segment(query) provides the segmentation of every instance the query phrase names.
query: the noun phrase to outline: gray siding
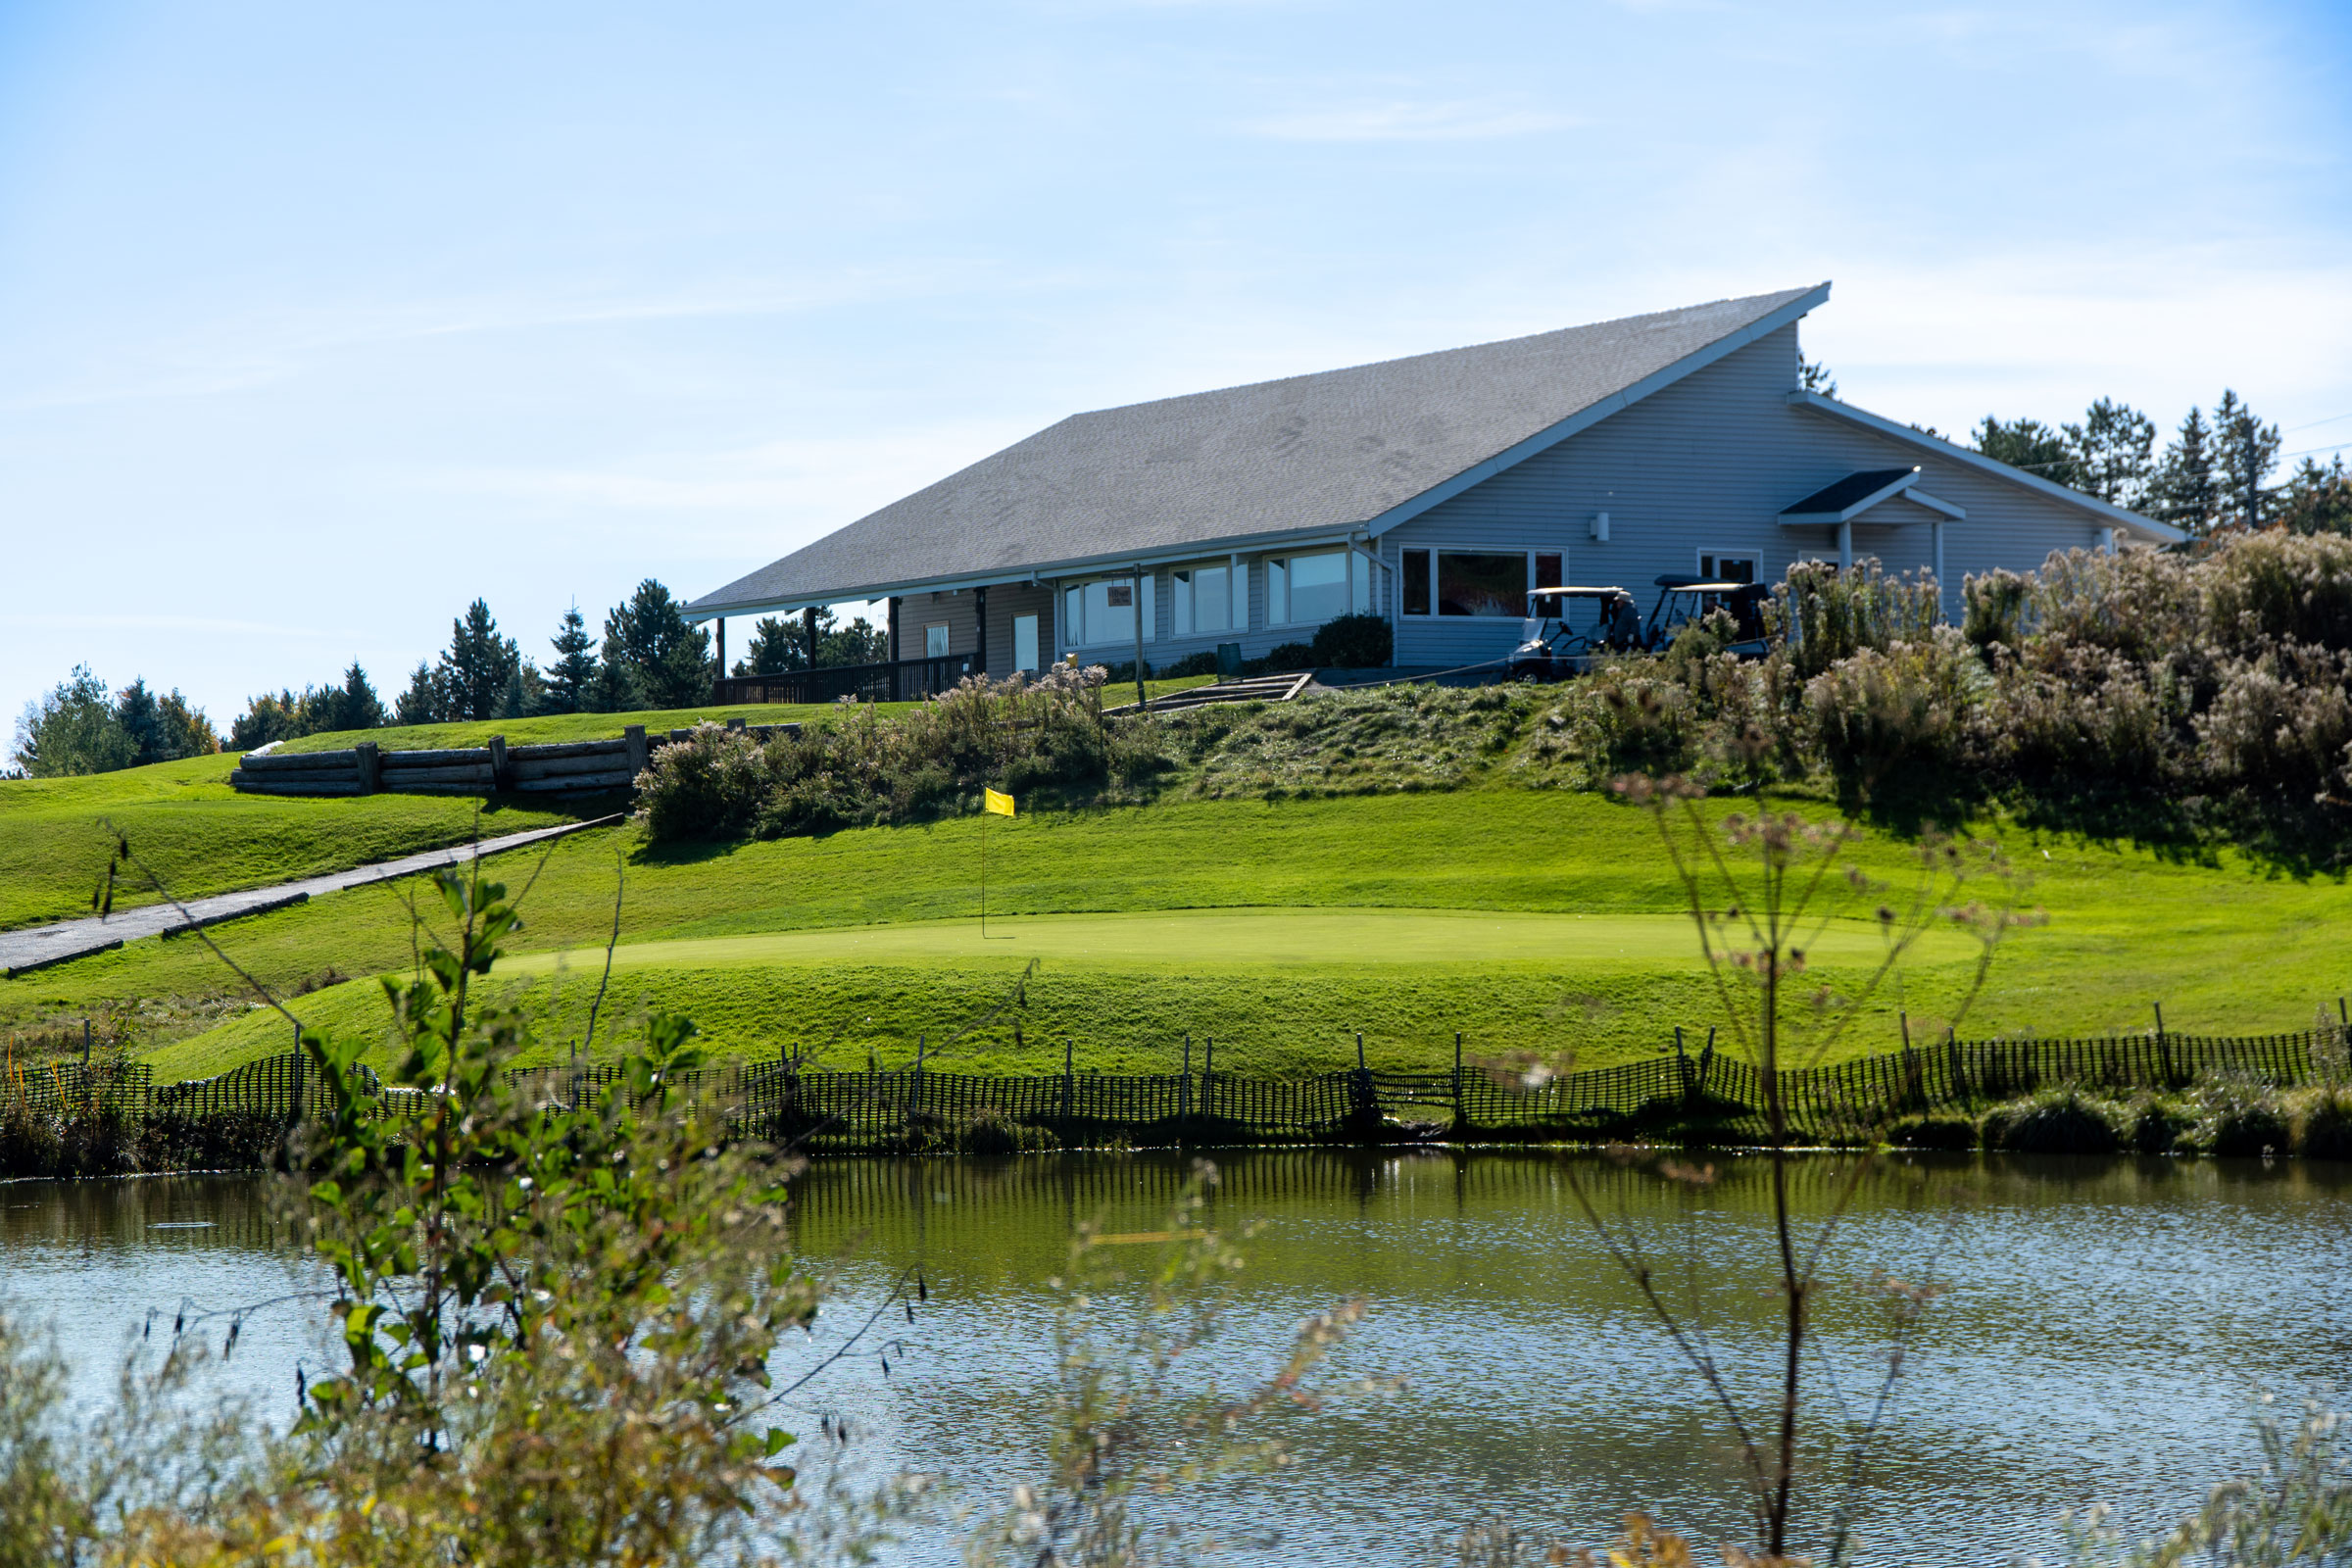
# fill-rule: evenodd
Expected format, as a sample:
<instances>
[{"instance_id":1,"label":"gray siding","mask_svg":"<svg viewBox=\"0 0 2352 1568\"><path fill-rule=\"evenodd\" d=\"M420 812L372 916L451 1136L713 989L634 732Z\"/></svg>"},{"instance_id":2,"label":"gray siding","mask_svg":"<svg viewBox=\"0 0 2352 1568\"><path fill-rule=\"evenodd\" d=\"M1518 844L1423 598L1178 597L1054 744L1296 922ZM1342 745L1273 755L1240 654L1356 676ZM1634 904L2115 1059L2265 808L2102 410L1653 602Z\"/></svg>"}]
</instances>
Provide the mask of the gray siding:
<instances>
[{"instance_id":1,"label":"gray siding","mask_svg":"<svg viewBox=\"0 0 2352 1568\"><path fill-rule=\"evenodd\" d=\"M1961 578L1998 566L2029 570L2056 550L2096 545L2102 527L2091 516L1989 475L1788 404L1785 395L1798 384L1796 329L1777 332L1393 529L1378 542L1381 556L1393 565L1406 547L1563 550L1573 582L1632 588L1647 612L1659 573L1694 571L1700 552L1751 553L1761 557L1765 580L1777 580L1796 559L1837 556L1835 527L1782 527L1780 510L1851 470L1919 465L1921 488L1968 513L1945 526L1946 608L1956 610ZM1451 665L1499 657L1516 641L1516 622L1502 619L1399 616L1396 653L1400 665ZM1854 523L1854 552L1897 570L1926 569L1933 561L1932 511L1898 500L1876 508ZM1612 538L1606 544L1589 537L1592 516L1608 512Z\"/></svg>"}]
</instances>

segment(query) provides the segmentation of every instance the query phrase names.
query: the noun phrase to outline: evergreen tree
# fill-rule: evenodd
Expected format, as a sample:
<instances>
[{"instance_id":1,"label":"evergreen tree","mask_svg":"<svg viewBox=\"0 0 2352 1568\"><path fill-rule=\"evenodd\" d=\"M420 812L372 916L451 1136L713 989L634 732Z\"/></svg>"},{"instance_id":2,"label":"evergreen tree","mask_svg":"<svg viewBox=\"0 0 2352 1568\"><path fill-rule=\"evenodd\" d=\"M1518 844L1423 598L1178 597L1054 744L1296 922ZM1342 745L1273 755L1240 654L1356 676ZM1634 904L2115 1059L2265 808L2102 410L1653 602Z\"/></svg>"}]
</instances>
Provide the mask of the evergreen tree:
<instances>
[{"instance_id":1,"label":"evergreen tree","mask_svg":"<svg viewBox=\"0 0 2352 1568\"><path fill-rule=\"evenodd\" d=\"M808 661L804 631L797 621L768 615L758 620L745 658L737 662L732 673L738 676L771 675L795 672L808 666ZM829 616L829 612L820 612L820 623Z\"/></svg>"},{"instance_id":2,"label":"evergreen tree","mask_svg":"<svg viewBox=\"0 0 2352 1568\"><path fill-rule=\"evenodd\" d=\"M462 721L502 717L510 685L514 679L521 660L515 640L502 637L484 600L476 599L453 625L453 639L435 673L435 681L444 696L448 718Z\"/></svg>"},{"instance_id":3,"label":"evergreen tree","mask_svg":"<svg viewBox=\"0 0 2352 1568\"><path fill-rule=\"evenodd\" d=\"M169 756L172 758L212 755L220 751L220 737L205 712L189 704L179 691L175 689L158 700L158 708Z\"/></svg>"},{"instance_id":4,"label":"evergreen tree","mask_svg":"<svg viewBox=\"0 0 2352 1568\"><path fill-rule=\"evenodd\" d=\"M409 689L397 699L395 712L397 722L403 726L430 724L445 721L450 715L446 699L435 671L426 662L421 661L413 672Z\"/></svg>"},{"instance_id":5,"label":"evergreen tree","mask_svg":"<svg viewBox=\"0 0 2352 1568\"><path fill-rule=\"evenodd\" d=\"M887 631L874 627L862 616L845 627L832 627L825 624L833 618L829 611L821 612L818 660L819 667L833 668L884 662L889 659Z\"/></svg>"},{"instance_id":6,"label":"evergreen tree","mask_svg":"<svg viewBox=\"0 0 2352 1568\"><path fill-rule=\"evenodd\" d=\"M2082 489L2082 474L2076 454L2062 433L2035 419L2022 418L2005 423L1989 414L1970 436L1973 447L1982 454L2041 478Z\"/></svg>"},{"instance_id":7,"label":"evergreen tree","mask_svg":"<svg viewBox=\"0 0 2352 1568\"><path fill-rule=\"evenodd\" d=\"M2232 390L2227 388L2213 415L2218 518L2224 524L2258 530L2266 524L2274 509L2275 493L2264 485L2277 466L2281 438L2277 425L2265 426Z\"/></svg>"},{"instance_id":8,"label":"evergreen tree","mask_svg":"<svg viewBox=\"0 0 2352 1568\"><path fill-rule=\"evenodd\" d=\"M355 660L345 672L343 686L338 690L330 688L320 694L321 716L325 721L322 727L333 730L361 730L380 727L386 722L386 711L380 699L362 665Z\"/></svg>"},{"instance_id":9,"label":"evergreen tree","mask_svg":"<svg viewBox=\"0 0 2352 1568\"><path fill-rule=\"evenodd\" d=\"M12 751L12 760L31 777L54 777L113 771L134 764L138 745L123 727L106 687L85 665L76 665L69 678L44 697L26 707L17 723Z\"/></svg>"},{"instance_id":10,"label":"evergreen tree","mask_svg":"<svg viewBox=\"0 0 2352 1568\"><path fill-rule=\"evenodd\" d=\"M144 765L169 759L171 752L158 701L140 677L115 694L116 720L132 745L131 765Z\"/></svg>"},{"instance_id":11,"label":"evergreen tree","mask_svg":"<svg viewBox=\"0 0 2352 1568\"><path fill-rule=\"evenodd\" d=\"M1803 359L1800 351L1799 379L1801 389L1829 398L1837 398L1838 386L1830 370L1823 363Z\"/></svg>"},{"instance_id":12,"label":"evergreen tree","mask_svg":"<svg viewBox=\"0 0 2352 1568\"><path fill-rule=\"evenodd\" d=\"M2088 407L2083 423L2064 426L2064 435L2075 459L2080 489L2126 510L2137 510L2144 504L2154 468L2153 446L2156 431L2152 420L2134 409L2103 397Z\"/></svg>"},{"instance_id":13,"label":"evergreen tree","mask_svg":"<svg viewBox=\"0 0 2352 1568\"><path fill-rule=\"evenodd\" d=\"M595 712L622 712L639 710L646 706L644 695L638 686L626 658L626 654L608 617L608 632L583 703L583 710Z\"/></svg>"},{"instance_id":14,"label":"evergreen tree","mask_svg":"<svg viewBox=\"0 0 2352 1568\"><path fill-rule=\"evenodd\" d=\"M2193 406L2183 420L2176 439L2168 448L2151 487L2151 503L2155 515L2196 537L2210 532L2214 524L2217 504L2212 437L2201 411Z\"/></svg>"},{"instance_id":15,"label":"evergreen tree","mask_svg":"<svg viewBox=\"0 0 2352 1568\"><path fill-rule=\"evenodd\" d=\"M2348 472L2340 453L2325 467L2307 455L2285 485L2278 519L2280 525L2294 532L2352 534L2352 472Z\"/></svg>"},{"instance_id":16,"label":"evergreen tree","mask_svg":"<svg viewBox=\"0 0 2352 1568\"><path fill-rule=\"evenodd\" d=\"M598 672L595 643L575 603L565 612L558 634L550 641L559 658L546 669L541 710L549 712L572 712L585 710L589 692Z\"/></svg>"},{"instance_id":17,"label":"evergreen tree","mask_svg":"<svg viewBox=\"0 0 2352 1568\"><path fill-rule=\"evenodd\" d=\"M686 707L708 701L713 671L708 632L687 622L680 607L663 584L649 578L642 582L629 600L612 610L606 620L606 662L612 662L616 650L638 691L652 707L666 709Z\"/></svg>"}]
</instances>

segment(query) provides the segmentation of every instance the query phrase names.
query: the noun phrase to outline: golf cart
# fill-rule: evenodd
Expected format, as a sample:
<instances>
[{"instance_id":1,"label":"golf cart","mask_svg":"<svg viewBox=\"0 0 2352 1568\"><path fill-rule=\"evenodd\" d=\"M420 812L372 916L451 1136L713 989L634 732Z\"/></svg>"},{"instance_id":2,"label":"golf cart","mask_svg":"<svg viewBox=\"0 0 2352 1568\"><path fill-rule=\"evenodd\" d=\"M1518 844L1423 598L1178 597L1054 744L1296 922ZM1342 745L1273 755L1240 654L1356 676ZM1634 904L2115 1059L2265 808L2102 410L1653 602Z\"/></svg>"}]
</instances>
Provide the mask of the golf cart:
<instances>
[{"instance_id":1,"label":"golf cart","mask_svg":"<svg viewBox=\"0 0 2352 1568\"><path fill-rule=\"evenodd\" d=\"M1772 590L1766 585L1670 573L1653 579L1660 592L1641 641L1642 646L1653 652L1665 649L1684 626L1720 608L1731 615L1737 624L1736 640L1726 650L1743 658L1762 658L1768 646L1762 609Z\"/></svg>"},{"instance_id":2,"label":"golf cart","mask_svg":"<svg viewBox=\"0 0 2352 1568\"><path fill-rule=\"evenodd\" d=\"M1506 678L1517 680L1553 680L1578 671L1591 654L1603 651L1626 651L1641 647L1641 623L1633 596L1621 587L1553 586L1532 589L1522 629L1522 641L1505 662ZM1579 633L1572 624L1572 613L1581 606L1592 605L1592 622L1590 631Z\"/></svg>"}]
</instances>

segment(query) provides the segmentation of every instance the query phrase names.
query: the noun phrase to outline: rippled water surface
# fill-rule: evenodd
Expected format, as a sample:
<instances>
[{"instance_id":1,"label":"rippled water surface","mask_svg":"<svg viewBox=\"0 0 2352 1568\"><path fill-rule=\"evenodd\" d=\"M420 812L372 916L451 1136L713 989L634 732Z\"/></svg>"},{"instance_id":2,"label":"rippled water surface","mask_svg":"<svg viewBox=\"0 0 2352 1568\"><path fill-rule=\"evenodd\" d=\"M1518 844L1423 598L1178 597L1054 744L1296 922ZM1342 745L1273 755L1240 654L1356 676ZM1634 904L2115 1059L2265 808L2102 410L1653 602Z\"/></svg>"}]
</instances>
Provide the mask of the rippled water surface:
<instances>
[{"instance_id":1,"label":"rippled water surface","mask_svg":"<svg viewBox=\"0 0 2352 1568\"><path fill-rule=\"evenodd\" d=\"M1652 1261L1673 1301L1699 1314L1743 1392L1769 1376L1777 1302L1752 1271L1764 1235L1759 1162L1718 1157L1713 1185L1691 1188L1592 1156L1258 1152L1225 1157L1218 1210L1262 1219L1219 1373L1228 1383L1268 1364L1299 1315L1348 1295L1369 1297L1373 1314L1341 1359L1345 1373L1402 1380L1397 1392L1293 1424L1298 1468L1213 1494L1193 1510L1246 1560L1432 1562L1435 1538L1488 1512L1595 1540L1624 1508L1641 1505L1707 1539L1739 1531L1741 1490L1723 1423L1575 1206L1571 1174ZM1824 1355L1807 1369L1816 1409L1864 1412L1884 1367L1878 1272L1947 1285L1913 1344L1876 1460L1851 1493L1816 1453L1814 1505L1854 1497L1869 1563L1992 1561L2056 1547L2061 1510L2103 1499L2132 1527L2155 1527L2252 1459L2252 1403L2259 1394L2343 1396L2352 1364L2352 1171L2319 1164L1913 1158L1873 1163L1825 1257ZM1170 1156L1091 1156L1011 1161L826 1161L799 1185L798 1245L841 1269L846 1297L826 1313L841 1334L901 1266L921 1264L933 1298L911 1327L899 1323L889 1377L872 1358L845 1360L799 1409L849 1417L868 1462L923 1468L977 1504L1034 1469L1040 1389L1051 1367L1043 1313L1076 1218L1146 1230L1165 1212L1187 1166ZM250 1178L161 1178L122 1183L0 1185L0 1289L57 1329L85 1401L104 1398L123 1348L146 1322L297 1295L322 1282L272 1227L264 1185ZM232 1359L207 1374L282 1420L299 1360L327 1365L313 1308L294 1300L250 1315ZM1799 1200L1820 1212L1851 1168L1827 1156L1801 1166ZM910 1558L952 1561L943 1540L909 1542Z\"/></svg>"}]
</instances>

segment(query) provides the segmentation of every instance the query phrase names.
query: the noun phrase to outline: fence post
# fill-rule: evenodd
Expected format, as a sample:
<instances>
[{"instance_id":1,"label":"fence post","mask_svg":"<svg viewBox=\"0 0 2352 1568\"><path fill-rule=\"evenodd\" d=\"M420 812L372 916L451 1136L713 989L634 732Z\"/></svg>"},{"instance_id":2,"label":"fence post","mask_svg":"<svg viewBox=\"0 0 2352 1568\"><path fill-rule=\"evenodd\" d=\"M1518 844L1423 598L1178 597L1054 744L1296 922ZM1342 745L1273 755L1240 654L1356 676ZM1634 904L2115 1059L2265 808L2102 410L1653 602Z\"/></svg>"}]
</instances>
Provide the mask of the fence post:
<instances>
[{"instance_id":1,"label":"fence post","mask_svg":"<svg viewBox=\"0 0 2352 1568\"><path fill-rule=\"evenodd\" d=\"M2153 1005L2155 1024L2155 1037L2159 1060L2159 1069L2167 1088L2178 1087L2162 1011L2161 1003L2157 1002Z\"/></svg>"},{"instance_id":2,"label":"fence post","mask_svg":"<svg viewBox=\"0 0 2352 1568\"><path fill-rule=\"evenodd\" d=\"M291 1121L298 1124L305 1116L305 1063L300 1027L298 1023L295 1027L295 1048L292 1091Z\"/></svg>"},{"instance_id":3,"label":"fence post","mask_svg":"<svg viewBox=\"0 0 2352 1568\"><path fill-rule=\"evenodd\" d=\"M355 748L360 795L370 796L380 791L380 751L375 742L361 742Z\"/></svg>"},{"instance_id":4,"label":"fence post","mask_svg":"<svg viewBox=\"0 0 2352 1568\"><path fill-rule=\"evenodd\" d=\"M1462 1050L1462 1033L1456 1030L1454 1040L1451 1090L1457 1119L1462 1115L1461 1095Z\"/></svg>"},{"instance_id":5,"label":"fence post","mask_svg":"<svg viewBox=\"0 0 2352 1568\"><path fill-rule=\"evenodd\" d=\"M92 1045L92 1030L91 1021L85 1016L83 1027L83 1035L82 1067L85 1077L89 1069Z\"/></svg>"},{"instance_id":6,"label":"fence post","mask_svg":"<svg viewBox=\"0 0 2352 1568\"><path fill-rule=\"evenodd\" d=\"M645 726L641 724L624 725L624 743L627 765L633 779L643 773L649 763L649 748Z\"/></svg>"},{"instance_id":7,"label":"fence post","mask_svg":"<svg viewBox=\"0 0 2352 1568\"><path fill-rule=\"evenodd\" d=\"M1071 1038L1065 1035L1065 1070L1063 1075L1061 1116L1066 1126L1073 1114L1074 1081L1074 1051Z\"/></svg>"}]
</instances>

